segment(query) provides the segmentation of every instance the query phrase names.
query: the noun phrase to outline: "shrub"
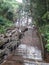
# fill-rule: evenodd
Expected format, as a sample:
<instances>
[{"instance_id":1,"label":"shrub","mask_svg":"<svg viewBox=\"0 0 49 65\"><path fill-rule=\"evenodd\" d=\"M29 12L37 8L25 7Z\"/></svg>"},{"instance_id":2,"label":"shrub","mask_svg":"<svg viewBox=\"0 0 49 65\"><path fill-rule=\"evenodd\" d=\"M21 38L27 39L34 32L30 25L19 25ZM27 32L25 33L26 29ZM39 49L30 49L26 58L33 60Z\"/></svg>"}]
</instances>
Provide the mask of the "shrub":
<instances>
[{"instance_id":1,"label":"shrub","mask_svg":"<svg viewBox=\"0 0 49 65\"><path fill-rule=\"evenodd\" d=\"M14 22L7 20L9 19L3 18L5 17L0 16L0 33L2 33L6 32L6 29L14 24L12 23Z\"/></svg>"},{"instance_id":2,"label":"shrub","mask_svg":"<svg viewBox=\"0 0 49 65\"><path fill-rule=\"evenodd\" d=\"M49 53L49 44L46 44L45 47Z\"/></svg>"}]
</instances>

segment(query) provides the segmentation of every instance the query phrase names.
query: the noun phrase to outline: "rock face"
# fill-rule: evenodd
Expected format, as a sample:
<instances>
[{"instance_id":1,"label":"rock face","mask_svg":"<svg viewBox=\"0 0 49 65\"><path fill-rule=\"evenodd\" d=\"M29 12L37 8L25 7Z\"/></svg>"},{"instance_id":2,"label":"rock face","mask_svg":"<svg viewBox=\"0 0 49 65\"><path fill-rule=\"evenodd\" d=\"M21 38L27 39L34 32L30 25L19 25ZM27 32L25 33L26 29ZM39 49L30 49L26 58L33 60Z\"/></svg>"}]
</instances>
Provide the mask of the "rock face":
<instances>
[{"instance_id":1,"label":"rock face","mask_svg":"<svg viewBox=\"0 0 49 65\"><path fill-rule=\"evenodd\" d=\"M21 32L24 32L28 30L29 29L25 26L21 26L20 28Z\"/></svg>"},{"instance_id":2,"label":"rock face","mask_svg":"<svg viewBox=\"0 0 49 65\"><path fill-rule=\"evenodd\" d=\"M2 58L3 59L5 56L9 56L7 55L9 54L15 50L20 44L21 43L20 40L20 36L22 35L22 31L21 33L18 28L14 27L13 28L9 28L5 34L0 34L0 63Z\"/></svg>"},{"instance_id":3,"label":"rock face","mask_svg":"<svg viewBox=\"0 0 49 65\"><path fill-rule=\"evenodd\" d=\"M10 27L12 28L9 28L5 34L0 34L0 59L6 58L4 59L6 59L9 54L16 50L16 49L20 44L21 43L20 40L24 35L24 32L28 30L28 28L24 27L18 28L14 27ZM1 63L1 60L0 61Z\"/></svg>"}]
</instances>

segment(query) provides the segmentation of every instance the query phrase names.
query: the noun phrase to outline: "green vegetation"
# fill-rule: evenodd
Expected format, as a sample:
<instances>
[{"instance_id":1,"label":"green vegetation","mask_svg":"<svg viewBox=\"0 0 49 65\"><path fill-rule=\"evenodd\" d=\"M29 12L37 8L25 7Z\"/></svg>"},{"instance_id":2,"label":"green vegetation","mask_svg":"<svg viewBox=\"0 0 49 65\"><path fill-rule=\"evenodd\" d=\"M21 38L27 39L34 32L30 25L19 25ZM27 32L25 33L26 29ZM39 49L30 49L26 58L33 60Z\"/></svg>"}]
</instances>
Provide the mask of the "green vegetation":
<instances>
[{"instance_id":1,"label":"green vegetation","mask_svg":"<svg viewBox=\"0 0 49 65\"><path fill-rule=\"evenodd\" d=\"M13 20L13 16L14 18L17 14L16 13L19 8L19 4L20 5L17 1L16 3L16 0L0 0L0 15L2 15L10 20Z\"/></svg>"},{"instance_id":2,"label":"green vegetation","mask_svg":"<svg viewBox=\"0 0 49 65\"><path fill-rule=\"evenodd\" d=\"M34 19L36 22L37 27L38 27L40 32L42 33L40 34L44 36L44 40L46 44L45 43L45 47L49 53L49 0L30 0L30 6L31 10L30 8L31 14L31 16L35 18ZM34 5L35 3L35 7ZM43 44L44 44L44 43L43 42Z\"/></svg>"},{"instance_id":3,"label":"green vegetation","mask_svg":"<svg viewBox=\"0 0 49 65\"><path fill-rule=\"evenodd\" d=\"M42 34L44 35L44 39L46 42L45 47L49 53L49 12L46 12L42 17L42 23L41 21L42 25L40 24L39 28L41 29L39 29L41 33Z\"/></svg>"},{"instance_id":4,"label":"green vegetation","mask_svg":"<svg viewBox=\"0 0 49 65\"><path fill-rule=\"evenodd\" d=\"M18 13L16 13L19 9L21 4L19 3L15 0L0 0L0 33L5 33L7 28L13 25L13 23L18 17Z\"/></svg>"},{"instance_id":5,"label":"green vegetation","mask_svg":"<svg viewBox=\"0 0 49 65\"><path fill-rule=\"evenodd\" d=\"M13 25L13 23L14 22L10 21L2 16L0 16L0 33L5 33L7 28Z\"/></svg>"},{"instance_id":6,"label":"green vegetation","mask_svg":"<svg viewBox=\"0 0 49 65\"><path fill-rule=\"evenodd\" d=\"M40 33L44 35L44 40L46 40L46 42L45 49L46 47L48 52L49 50L49 0L23 0L23 4L18 3L16 0L0 0L0 33L2 33L6 32L6 30L9 26L13 25L13 22L16 21L16 20L21 18L21 13L23 12L27 12L27 16L28 16L32 17L32 21L35 21L35 22L37 26L38 28L39 26L39 31L42 32ZM33 20L33 19L34 19L35 20Z\"/></svg>"},{"instance_id":7,"label":"green vegetation","mask_svg":"<svg viewBox=\"0 0 49 65\"><path fill-rule=\"evenodd\" d=\"M43 28L42 26L41 33L45 34L44 35L44 39L46 42L45 48L46 48L48 52L49 50L49 25L45 25Z\"/></svg>"},{"instance_id":8,"label":"green vegetation","mask_svg":"<svg viewBox=\"0 0 49 65\"><path fill-rule=\"evenodd\" d=\"M41 1L38 0L37 4L38 2L37 7L38 5L37 10L37 14L38 12L37 17L38 17L37 20L37 26L39 27L39 31L40 31L42 35L43 33L44 39L42 40L46 41L42 44L45 44L45 47L48 52L49 52L49 9L48 11L49 5L49 0L42 0L44 1L40 0ZM45 5L44 6L44 4L45 4Z\"/></svg>"}]
</instances>

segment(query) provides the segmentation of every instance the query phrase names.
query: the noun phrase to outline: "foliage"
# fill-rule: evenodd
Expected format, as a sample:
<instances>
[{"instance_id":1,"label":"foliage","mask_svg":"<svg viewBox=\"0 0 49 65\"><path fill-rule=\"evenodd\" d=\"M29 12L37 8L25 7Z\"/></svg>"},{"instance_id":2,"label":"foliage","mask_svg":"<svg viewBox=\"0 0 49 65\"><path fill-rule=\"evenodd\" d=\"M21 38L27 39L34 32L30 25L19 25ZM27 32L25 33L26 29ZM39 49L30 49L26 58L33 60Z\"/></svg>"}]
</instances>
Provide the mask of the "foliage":
<instances>
[{"instance_id":1,"label":"foliage","mask_svg":"<svg viewBox=\"0 0 49 65\"><path fill-rule=\"evenodd\" d=\"M0 33L5 33L7 28L13 25L13 23L14 22L10 21L2 16L0 16Z\"/></svg>"},{"instance_id":2,"label":"foliage","mask_svg":"<svg viewBox=\"0 0 49 65\"><path fill-rule=\"evenodd\" d=\"M44 35L44 41L46 41L45 47L49 53L49 24L46 24L45 26L42 26L39 28L39 31L41 32L41 34L43 34ZM45 43L45 42L44 42Z\"/></svg>"},{"instance_id":3,"label":"foliage","mask_svg":"<svg viewBox=\"0 0 49 65\"><path fill-rule=\"evenodd\" d=\"M49 50L49 40L48 42L49 38L49 0L24 0L22 1L26 4L25 7L25 11L27 11L29 15L29 13L31 13L30 16L31 16L33 21L33 18L36 22L36 24L39 28L39 31L42 32L40 33L44 35L44 40L48 41L46 43L45 49L46 47L48 52ZM29 1L29 6L28 4Z\"/></svg>"},{"instance_id":4,"label":"foliage","mask_svg":"<svg viewBox=\"0 0 49 65\"><path fill-rule=\"evenodd\" d=\"M17 11L18 12L20 8L21 10L21 4L19 3L15 0L0 0L0 33L2 33L6 32L6 30L9 26L13 25L13 20L14 22L16 18L17 19L19 15L18 15Z\"/></svg>"},{"instance_id":5,"label":"foliage","mask_svg":"<svg viewBox=\"0 0 49 65\"><path fill-rule=\"evenodd\" d=\"M16 12L17 12L21 4L19 3L15 0L0 0L0 15L2 15L8 19L11 20L13 20L13 17L17 16Z\"/></svg>"},{"instance_id":6,"label":"foliage","mask_svg":"<svg viewBox=\"0 0 49 65\"><path fill-rule=\"evenodd\" d=\"M42 20L47 24L49 24L49 12L48 11L42 16Z\"/></svg>"},{"instance_id":7,"label":"foliage","mask_svg":"<svg viewBox=\"0 0 49 65\"><path fill-rule=\"evenodd\" d=\"M45 48L47 48L48 53L49 51L49 44L46 44Z\"/></svg>"}]
</instances>

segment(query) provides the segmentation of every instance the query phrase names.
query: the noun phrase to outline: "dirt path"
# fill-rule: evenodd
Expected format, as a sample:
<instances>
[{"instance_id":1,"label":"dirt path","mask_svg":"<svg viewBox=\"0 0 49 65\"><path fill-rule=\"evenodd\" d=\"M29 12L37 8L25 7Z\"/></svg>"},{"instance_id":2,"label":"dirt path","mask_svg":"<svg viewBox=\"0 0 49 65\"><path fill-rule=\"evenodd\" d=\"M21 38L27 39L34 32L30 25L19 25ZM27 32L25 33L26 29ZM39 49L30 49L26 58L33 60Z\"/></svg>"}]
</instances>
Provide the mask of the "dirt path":
<instances>
[{"instance_id":1,"label":"dirt path","mask_svg":"<svg viewBox=\"0 0 49 65\"><path fill-rule=\"evenodd\" d=\"M10 54L12 55L8 55L10 56L1 64L3 65L34 65L36 64L30 62L37 61L42 61L43 59L42 60L41 47L42 49L40 41L37 35L37 30L29 29L27 29L29 30L24 33L24 37L21 39L21 43L14 53L14 55ZM31 63L32 64L30 64L30 63Z\"/></svg>"}]
</instances>

